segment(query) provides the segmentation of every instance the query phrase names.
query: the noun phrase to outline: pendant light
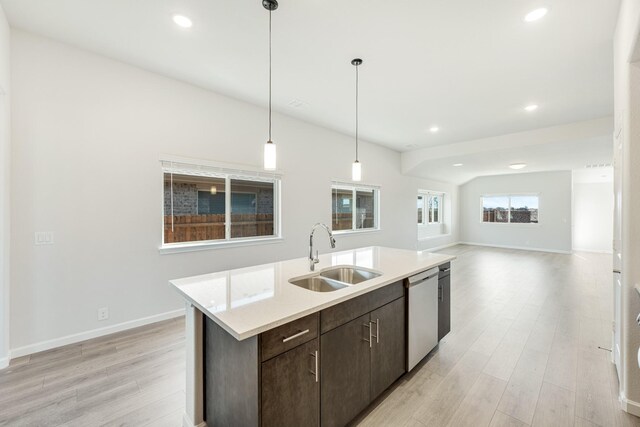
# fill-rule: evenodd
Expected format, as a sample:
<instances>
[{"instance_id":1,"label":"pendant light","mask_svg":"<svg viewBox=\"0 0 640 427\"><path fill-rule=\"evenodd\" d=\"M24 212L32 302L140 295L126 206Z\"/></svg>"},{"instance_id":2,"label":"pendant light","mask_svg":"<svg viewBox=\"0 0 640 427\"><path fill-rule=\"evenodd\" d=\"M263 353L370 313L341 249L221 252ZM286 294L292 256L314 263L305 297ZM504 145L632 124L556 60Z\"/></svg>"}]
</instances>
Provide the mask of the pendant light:
<instances>
[{"instance_id":1,"label":"pendant light","mask_svg":"<svg viewBox=\"0 0 640 427\"><path fill-rule=\"evenodd\" d=\"M277 0L262 0L262 5L269 13L269 107L268 105L269 113L269 131L268 140L265 144L264 149L264 161L263 166L265 170L276 170L276 145L272 140L271 136L272 126L272 74L271 65L272 61L271 44L271 36L272 32L271 27L271 18L272 12L278 8L278 4Z\"/></svg>"},{"instance_id":2,"label":"pendant light","mask_svg":"<svg viewBox=\"0 0 640 427\"><path fill-rule=\"evenodd\" d=\"M355 160L352 166L352 181L361 181L362 175L362 171L361 164L358 159L358 88L359 90L358 67L363 63L362 59L356 58L351 61L351 64L355 66L356 73L355 96Z\"/></svg>"}]
</instances>

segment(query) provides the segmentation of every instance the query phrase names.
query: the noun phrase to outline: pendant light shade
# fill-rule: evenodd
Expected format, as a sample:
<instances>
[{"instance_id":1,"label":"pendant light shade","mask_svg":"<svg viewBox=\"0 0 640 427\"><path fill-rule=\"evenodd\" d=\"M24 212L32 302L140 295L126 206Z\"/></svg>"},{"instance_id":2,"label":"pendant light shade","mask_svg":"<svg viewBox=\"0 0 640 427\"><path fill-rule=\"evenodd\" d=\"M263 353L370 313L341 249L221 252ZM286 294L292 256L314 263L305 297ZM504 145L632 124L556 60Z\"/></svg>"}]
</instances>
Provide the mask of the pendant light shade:
<instances>
[{"instance_id":1,"label":"pendant light shade","mask_svg":"<svg viewBox=\"0 0 640 427\"><path fill-rule=\"evenodd\" d=\"M361 163L357 160L352 164L352 180L355 181L361 181L362 175Z\"/></svg>"},{"instance_id":2,"label":"pendant light shade","mask_svg":"<svg viewBox=\"0 0 640 427\"><path fill-rule=\"evenodd\" d=\"M362 177L362 169L361 164L358 159L358 98L359 82L358 67L363 63L362 59L356 58L351 61L351 64L355 66L356 73L355 92L355 160L352 166L352 181L361 181Z\"/></svg>"},{"instance_id":3,"label":"pendant light shade","mask_svg":"<svg viewBox=\"0 0 640 427\"><path fill-rule=\"evenodd\" d=\"M276 144L270 141L268 141L264 146L264 170L276 170L277 166L276 158L277 160L276 151Z\"/></svg>"},{"instance_id":4,"label":"pendant light shade","mask_svg":"<svg viewBox=\"0 0 640 427\"><path fill-rule=\"evenodd\" d=\"M269 13L269 102L268 113L269 121L268 140L265 144L264 148L263 167L266 170L276 170L277 166L276 145L272 140L271 134L272 128L272 53L271 44L272 46L271 38L272 40L271 18L272 12L278 8L278 4L277 0L262 0L262 5Z\"/></svg>"}]
</instances>

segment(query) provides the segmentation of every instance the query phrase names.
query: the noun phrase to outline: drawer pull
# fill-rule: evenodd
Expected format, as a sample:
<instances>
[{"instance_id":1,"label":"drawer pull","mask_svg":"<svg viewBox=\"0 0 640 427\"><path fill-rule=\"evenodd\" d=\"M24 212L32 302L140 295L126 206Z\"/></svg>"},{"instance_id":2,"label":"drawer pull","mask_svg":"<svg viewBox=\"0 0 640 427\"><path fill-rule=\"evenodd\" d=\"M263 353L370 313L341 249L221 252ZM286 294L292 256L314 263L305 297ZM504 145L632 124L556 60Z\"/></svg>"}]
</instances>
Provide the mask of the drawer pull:
<instances>
[{"instance_id":1,"label":"drawer pull","mask_svg":"<svg viewBox=\"0 0 640 427\"><path fill-rule=\"evenodd\" d=\"M309 329L305 329L307 330L301 331L293 335L282 339L282 342L285 343L289 341L300 337L310 332Z\"/></svg>"}]
</instances>

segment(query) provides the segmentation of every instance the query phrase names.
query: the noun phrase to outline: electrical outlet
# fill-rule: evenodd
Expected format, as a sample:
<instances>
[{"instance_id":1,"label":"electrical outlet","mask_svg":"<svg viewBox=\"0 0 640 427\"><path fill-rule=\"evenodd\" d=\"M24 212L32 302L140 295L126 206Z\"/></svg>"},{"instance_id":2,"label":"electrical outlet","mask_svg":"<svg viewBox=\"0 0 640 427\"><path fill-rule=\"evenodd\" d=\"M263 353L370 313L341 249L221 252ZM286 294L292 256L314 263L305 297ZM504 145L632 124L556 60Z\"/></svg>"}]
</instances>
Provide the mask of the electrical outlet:
<instances>
[{"instance_id":1,"label":"electrical outlet","mask_svg":"<svg viewBox=\"0 0 640 427\"><path fill-rule=\"evenodd\" d=\"M98 308L98 320L101 321L105 320L109 318L109 311L108 307Z\"/></svg>"},{"instance_id":2,"label":"electrical outlet","mask_svg":"<svg viewBox=\"0 0 640 427\"><path fill-rule=\"evenodd\" d=\"M34 241L35 245L46 245L53 244L54 242L54 233L52 232L35 232L35 237Z\"/></svg>"}]
</instances>

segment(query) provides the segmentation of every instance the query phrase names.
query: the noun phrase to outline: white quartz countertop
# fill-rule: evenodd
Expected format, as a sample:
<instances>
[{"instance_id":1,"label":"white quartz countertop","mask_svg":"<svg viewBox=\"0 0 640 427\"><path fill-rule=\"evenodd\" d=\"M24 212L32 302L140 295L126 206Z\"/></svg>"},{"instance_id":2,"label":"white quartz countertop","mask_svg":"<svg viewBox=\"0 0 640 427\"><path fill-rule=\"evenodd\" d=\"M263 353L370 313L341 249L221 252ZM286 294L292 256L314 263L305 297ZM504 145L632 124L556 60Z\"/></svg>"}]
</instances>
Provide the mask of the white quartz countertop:
<instances>
[{"instance_id":1,"label":"white quartz countertop","mask_svg":"<svg viewBox=\"0 0 640 427\"><path fill-rule=\"evenodd\" d=\"M290 284L289 279L311 275L308 258L301 258L244 268L172 280L168 282L179 291L187 300L238 340L242 340L387 285L414 274L453 260L455 256L381 247L367 247L321 255L314 273L336 266L360 266L383 274L379 277L332 292L316 292Z\"/></svg>"}]
</instances>

